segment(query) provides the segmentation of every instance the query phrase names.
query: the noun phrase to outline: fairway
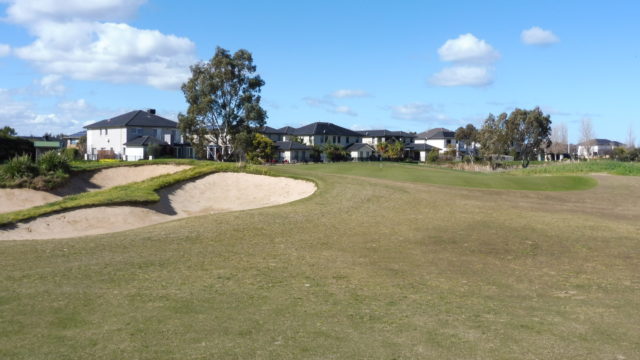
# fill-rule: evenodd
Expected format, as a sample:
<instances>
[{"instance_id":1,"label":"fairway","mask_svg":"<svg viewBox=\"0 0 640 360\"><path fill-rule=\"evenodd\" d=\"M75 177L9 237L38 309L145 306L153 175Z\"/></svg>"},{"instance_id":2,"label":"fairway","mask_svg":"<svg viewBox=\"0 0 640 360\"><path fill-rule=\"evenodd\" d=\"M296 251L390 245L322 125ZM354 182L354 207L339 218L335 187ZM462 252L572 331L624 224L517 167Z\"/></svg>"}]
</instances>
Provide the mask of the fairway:
<instances>
[{"instance_id":1,"label":"fairway","mask_svg":"<svg viewBox=\"0 0 640 360\"><path fill-rule=\"evenodd\" d=\"M0 359L212 359L415 359L640 359L640 177L603 175L589 177L474 174L412 165L378 163L280 166L269 167L274 174L312 180L318 185L315 195L288 204L252 210L197 216L118 233L67 239L0 242Z\"/></svg>"}]
</instances>

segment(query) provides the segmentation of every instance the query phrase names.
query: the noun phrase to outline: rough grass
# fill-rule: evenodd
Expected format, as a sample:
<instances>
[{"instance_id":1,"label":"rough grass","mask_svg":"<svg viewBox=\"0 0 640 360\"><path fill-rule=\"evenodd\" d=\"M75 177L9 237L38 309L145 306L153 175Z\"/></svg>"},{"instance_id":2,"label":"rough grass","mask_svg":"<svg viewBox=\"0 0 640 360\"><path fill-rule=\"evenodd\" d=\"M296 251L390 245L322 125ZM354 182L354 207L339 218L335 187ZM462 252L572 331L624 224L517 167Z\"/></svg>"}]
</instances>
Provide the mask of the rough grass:
<instances>
[{"instance_id":1,"label":"rough grass","mask_svg":"<svg viewBox=\"0 0 640 360\"><path fill-rule=\"evenodd\" d=\"M600 176L600 186L586 191L554 192L508 191L445 186L370 177L328 174L303 165L271 167L276 174L309 177L318 183L318 191L311 197L281 206L189 218L126 232L70 239L0 243L0 358L15 359L433 359L640 359L640 243L637 216L640 211L640 183L636 177Z\"/></svg>"},{"instance_id":2,"label":"rough grass","mask_svg":"<svg viewBox=\"0 0 640 360\"><path fill-rule=\"evenodd\" d=\"M614 175L635 176L640 176L640 162L624 162L609 160L590 160L592 161L570 162L565 162L555 163L549 162L542 165L532 167L525 169L518 169L511 172L515 174L535 175L560 174L579 174L602 173L606 173Z\"/></svg>"},{"instance_id":3,"label":"rough grass","mask_svg":"<svg viewBox=\"0 0 640 360\"><path fill-rule=\"evenodd\" d=\"M197 162L194 167L174 173L157 176L143 181L114 187L108 189L67 196L60 200L39 206L7 213L0 213L0 226L6 225L30 219L47 214L76 208L102 206L122 204L140 204L156 202L160 199L156 191L174 184L216 172L243 172L265 174L266 168L247 166L240 166L230 163Z\"/></svg>"},{"instance_id":4,"label":"rough grass","mask_svg":"<svg viewBox=\"0 0 640 360\"><path fill-rule=\"evenodd\" d=\"M491 173L469 172L444 168L437 168L432 166L410 165L386 162L364 162L360 163L339 163L304 165L304 172L315 172L344 175L369 177L392 180L455 186L477 188L511 190L550 191L584 190L594 187L597 183L593 178L567 175L550 177L540 176L515 176L503 173Z\"/></svg>"}]
</instances>

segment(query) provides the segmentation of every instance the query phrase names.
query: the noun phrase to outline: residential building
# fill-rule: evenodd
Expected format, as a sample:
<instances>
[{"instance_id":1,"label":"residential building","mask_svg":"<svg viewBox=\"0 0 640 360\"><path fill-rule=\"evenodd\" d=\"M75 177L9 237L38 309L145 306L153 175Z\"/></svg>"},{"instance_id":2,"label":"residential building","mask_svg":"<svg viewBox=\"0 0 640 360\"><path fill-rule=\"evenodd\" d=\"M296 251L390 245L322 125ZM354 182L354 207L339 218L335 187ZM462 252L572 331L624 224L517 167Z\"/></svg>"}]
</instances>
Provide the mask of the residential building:
<instances>
[{"instance_id":1,"label":"residential building","mask_svg":"<svg viewBox=\"0 0 640 360\"><path fill-rule=\"evenodd\" d=\"M458 149L458 143L455 138L455 132L444 128L434 128L417 134L415 140L415 144L426 144L439 149L440 153L444 153L447 149L453 147L454 149Z\"/></svg>"},{"instance_id":2,"label":"residential building","mask_svg":"<svg viewBox=\"0 0 640 360\"><path fill-rule=\"evenodd\" d=\"M577 153L579 157L604 157L608 156L612 153L614 148L624 146L624 144L620 142L606 139L593 139L588 145L583 142L583 143L578 144Z\"/></svg>"},{"instance_id":3,"label":"residential building","mask_svg":"<svg viewBox=\"0 0 640 360\"><path fill-rule=\"evenodd\" d=\"M353 161L367 161L372 159L376 152L376 149L371 144L365 143L354 143L346 148L346 150L350 156Z\"/></svg>"},{"instance_id":4,"label":"residential building","mask_svg":"<svg viewBox=\"0 0 640 360\"><path fill-rule=\"evenodd\" d=\"M376 145L380 143L385 142L389 143L399 141L403 142L405 144L409 144L414 143L416 137L416 133L410 133L402 131L391 131L384 129L386 130L369 130L357 131L362 137L362 142L371 145L375 148Z\"/></svg>"},{"instance_id":5,"label":"residential building","mask_svg":"<svg viewBox=\"0 0 640 360\"><path fill-rule=\"evenodd\" d=\"M137 160L146 156L146 149L151 144L166 146L181 143L181 137L177 128L177 122L158 116L155 109L133 111L107 119L85 126L87 130L87 159L97 159L101 157L115 158L129 160ZM132 144L129 152L127 144Z\"/></svg>"},{"instance_id":6,"label":"residential building","mask_svg":"<svg viewBox=\"0 0 640 360\"><path fill-rule=\"evenodd\" d=\"M62 139L66 148L77 148L78 144L79 141L82 136L86 136L87 131L82 131L69 135L63 136Z\"/></svg>"}]
</instances>

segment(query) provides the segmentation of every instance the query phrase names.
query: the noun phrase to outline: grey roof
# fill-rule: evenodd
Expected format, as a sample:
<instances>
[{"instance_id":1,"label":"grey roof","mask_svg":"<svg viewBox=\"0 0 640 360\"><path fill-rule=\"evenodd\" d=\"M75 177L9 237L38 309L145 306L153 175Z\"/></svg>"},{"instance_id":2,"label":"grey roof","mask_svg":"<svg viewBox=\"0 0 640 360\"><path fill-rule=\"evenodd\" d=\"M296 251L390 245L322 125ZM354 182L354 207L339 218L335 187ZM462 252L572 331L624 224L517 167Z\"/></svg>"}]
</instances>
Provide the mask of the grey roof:
<instances>
[{"instance_id":1,"label":"grey roof","mask_svg":"<svg viewBox=\"0 0 640 360\"><path fill-rule=\"evenodd\" d=\"M79 138L83 136L86 136L86 130L84 131L80 131L70 135L65 136L62 138L74 139Z\"/></svg>"},{"instance_id":2,"label":"grey roof","mask_svg":"<svg viewBox=\"0 0 640 360\"><path fill-rule=\"evenodd\" d=\"M624 144L620 142L607 139L593 139L592 147L593 146L595 145L602 146L612 145L616 147L624 146ZM585 146L585 142L584 142L577 144Z\"/></svg>"},{"instance_id":3,"label":"grey roof","mask_svg":"<svg viewBox=\"0 0 640 360\"><path fill-rule=\"evenodd\" d=\"M392 131L384 129L382 130L368 130L356 131L363 136L370 137L384 137L388 136L397 137L416 137L416 133L410 133L402 131Z\"/></svg>"},{"instance_id":4,"label":"grey roof","mask_svg":"<svg viewBox=\"0 0 640 360\"><path fill-rule=\"evenodd\" d=\"M275 144L276 148L280 150L286 151L293 150L309 150L310 148L309 146L297 142L285 141L276 141Z\"/></svg>"},{"instance_id":5,"label":"grey roof","mask_svg":"<svg viewBox=\"0 0 640 360\"><path fill-rule=\"evenodd\" d=\"M454 138L456 133L452 131L444 128L434 128L417 134L418 139L419 138L432 139L443 139Z\"/></svg>"},{"instance_id":6,"label":"grey roof","mask_svg":"<svg viewBox=\"0 0 640 360\"><path fill-rule=\"evenodd\" d=\"M103 128L139 127L154 127L173 128L177 128L178 123L176 122L142 110L136 110L108 119L99 121L95 123L85 126L86 129Z\"/></svg>"},{"instance_id":7,"label":"grey roof","mask_svg":"<svg viewBox=\"0 0 640 360\"><path fill-rule=\"evenodd\" d=\"M405 148L406 150L417 151L430 151L433 149L438 149L439 151L439 148L427 144L421 143L422 144L417 144L413 143L415 144L408 144Z\"/></svg>"},{"instance_id":8,"label":"grey roof","mask_svg":"<svg viewBox=\"0 0 640 360\"><path fill-rule=\"evenodd\" d=\"M323 122L316 122L311 124L295 129L294 135L332 135L349 136L360 137L361 135L356 132L339 126L331 123Z\"/></svg>"},{"instance_id":9,"label":"grey roof","mask_svg":"<svg viewBox=\"0 0 640 360\"><path fill-rule=\"evenodd\" d=\"M370 150L375 151L375 150L370 144L364 143L354 143L347 147L345 150L349 152L358 151L359 151L364 148L368 148Z\"/></svg>"},{"instance_id":10,"label":"grey roof","mask_svg":"<svg viewBox=\"0 0 640 360\"><path fill-rule=\"evenodd\" d=\"M260 131L260 133L265 134L279 134L278 129L273 128L265 125L265 127L264 125Z\"/></svg>"},{"instance_id":11,"label":"grey roof","mask_svg":"<svg viewBox=\"0 0 640 360\"><path fill-rule=\"evenodd\" d=\"M151 136L139 136L130 140L123 145L128 146L147 146L152 144L165 145L169 145L168 143L164 141Z\"/></svg>"}]
</instances>

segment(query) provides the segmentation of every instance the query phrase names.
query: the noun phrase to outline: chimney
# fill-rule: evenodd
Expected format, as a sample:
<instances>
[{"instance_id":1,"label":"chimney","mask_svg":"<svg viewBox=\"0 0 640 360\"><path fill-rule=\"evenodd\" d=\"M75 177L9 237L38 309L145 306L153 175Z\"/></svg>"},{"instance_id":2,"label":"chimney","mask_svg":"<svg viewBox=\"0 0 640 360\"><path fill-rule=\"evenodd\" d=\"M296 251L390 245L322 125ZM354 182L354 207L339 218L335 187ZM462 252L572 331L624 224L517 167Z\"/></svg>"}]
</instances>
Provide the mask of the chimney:
<instances>
[{"instance_id":1,"label":"chimney","mask_svg":"<svg viewBox=\"0 0 640 360\"><path fill-rule=\"evenodd\" d=\"M150 108L146 111L150 114L155 115L156 113L156 109Z\"/></svg>"}]
</instances>

